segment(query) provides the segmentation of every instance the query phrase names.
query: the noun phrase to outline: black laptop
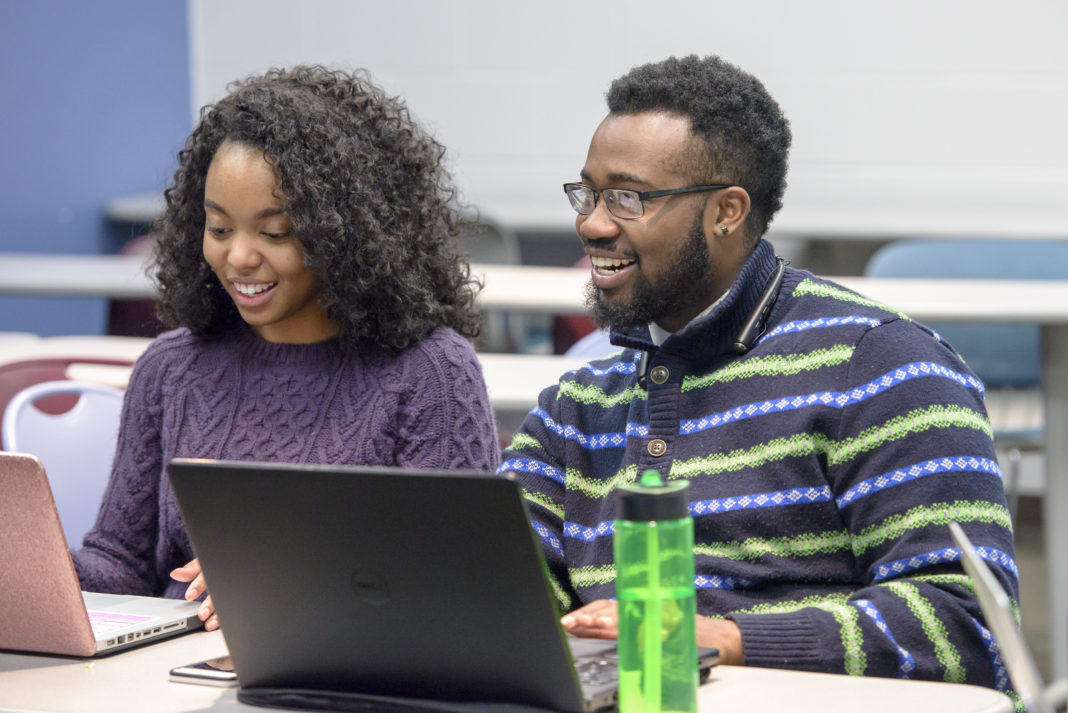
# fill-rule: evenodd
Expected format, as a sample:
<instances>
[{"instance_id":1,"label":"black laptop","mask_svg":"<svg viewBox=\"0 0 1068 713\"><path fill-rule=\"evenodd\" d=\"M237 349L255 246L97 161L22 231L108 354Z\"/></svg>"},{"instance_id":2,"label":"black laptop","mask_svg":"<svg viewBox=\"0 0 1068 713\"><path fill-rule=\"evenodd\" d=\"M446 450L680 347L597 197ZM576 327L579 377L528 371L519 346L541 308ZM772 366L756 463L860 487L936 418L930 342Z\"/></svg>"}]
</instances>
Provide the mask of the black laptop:
<instances>
[{"instance_id":1,"label":"black laptop","mask_svg":"<svg viewBox=\"0 0 1068 713\"><path fill-rule=\"evenodd\" d=\"M516 480L490 473L387 468L310 466L176 459L167 468L194 550L201 562L243 694L292 695L274 701L298 705L304 690L315 707L325 691L411 700L515 704L564 711L590 711L612 706L616 699L614 643L571 639L563 633L538 544ZM592 683L578 681L583 671L601 672ZM703 669L714 663L714 651L702 653ZM570 651L569 641L581 642L582 653Z\"/></svg>"}]
</instances>

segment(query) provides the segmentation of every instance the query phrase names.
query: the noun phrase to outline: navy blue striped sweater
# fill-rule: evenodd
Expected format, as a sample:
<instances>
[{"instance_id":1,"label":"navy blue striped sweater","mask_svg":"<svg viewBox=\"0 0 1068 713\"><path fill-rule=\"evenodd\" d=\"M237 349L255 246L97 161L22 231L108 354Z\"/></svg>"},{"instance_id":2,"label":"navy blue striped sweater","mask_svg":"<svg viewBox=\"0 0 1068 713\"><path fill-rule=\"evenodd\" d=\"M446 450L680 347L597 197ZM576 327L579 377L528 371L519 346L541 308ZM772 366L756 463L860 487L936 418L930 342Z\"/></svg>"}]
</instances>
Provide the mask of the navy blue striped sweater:
<instances>
[{"instance_id":1,"label":"navy blue striped sweater","mask_svg":"<svg viewBox=\"0 0 1068 713\"><path fill-rule=\"evenodd\" d=\"M731 345L776 265L772 246L763 240L752 253L725 297L709 312L655 347L644 327L612 338L624 351L568 373L544 392L505 453L500 471L514 471L523 486L561 607L568 611L594 599L614 597L612 490L648 468L691 483L690 510L694 518L697 601L700 615L732 618L740 626L746 664L868 675L945 680L1007 688L1007 678L946 525L959 521L1016 599L1017 577L1010 521L980 383L950 348L927 329L897 312L804 271L788 269L765 332L751 351L739 357ZM651 351L646 385L638 384L637 365L641 350Z\"/></svg>"}]
</instances>

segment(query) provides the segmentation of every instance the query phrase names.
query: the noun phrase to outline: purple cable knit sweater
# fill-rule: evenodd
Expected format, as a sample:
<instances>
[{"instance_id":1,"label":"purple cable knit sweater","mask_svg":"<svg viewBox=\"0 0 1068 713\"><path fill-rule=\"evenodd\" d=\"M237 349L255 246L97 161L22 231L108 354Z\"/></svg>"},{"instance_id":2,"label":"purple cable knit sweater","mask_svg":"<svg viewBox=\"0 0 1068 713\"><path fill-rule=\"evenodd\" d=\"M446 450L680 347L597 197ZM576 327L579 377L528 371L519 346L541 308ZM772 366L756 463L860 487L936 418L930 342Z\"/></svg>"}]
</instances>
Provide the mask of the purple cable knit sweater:
<instances>
[{"instance_id":1,"label":"purple cable knit sweater","mask_svg":"<svg viewBox=\"0 0 1068 713\"><path fill-rule=\"evenodd\" d=\"M335 340L309 345L267 343L245 328L223 336L197 337L183 328L158 337L136 363L126 394L113 472L95 525L73 558L84 590L182 598L187 585L170 579L169 572L194 557L164 468L173 456L297 463L392 465L426 468L494 470L500 461L497 434L479 363L470 344L452 330L439 328L419 344L394 357L379 352L344 354Z\"/></svg>"}]
</instances>

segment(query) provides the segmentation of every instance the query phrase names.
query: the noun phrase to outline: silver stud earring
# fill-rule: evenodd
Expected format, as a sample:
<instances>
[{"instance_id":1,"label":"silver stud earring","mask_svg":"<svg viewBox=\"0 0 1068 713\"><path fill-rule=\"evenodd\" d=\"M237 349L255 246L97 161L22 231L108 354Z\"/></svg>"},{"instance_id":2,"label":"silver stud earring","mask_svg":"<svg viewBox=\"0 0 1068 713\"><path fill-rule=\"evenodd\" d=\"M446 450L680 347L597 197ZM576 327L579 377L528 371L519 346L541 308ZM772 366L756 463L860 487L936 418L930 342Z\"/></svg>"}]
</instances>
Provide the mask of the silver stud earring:
<instances>
[{"instance_id":1,"label":"silver stud earring","mask_svg":"<svg viewBox=\"0 0 1068 713\"><path fill-rule=\"evenodd\" d=\"M727 235L729 232L729 228L727 225L723 225L719 227L723 235Z\"/></svg>"}]
</instances>

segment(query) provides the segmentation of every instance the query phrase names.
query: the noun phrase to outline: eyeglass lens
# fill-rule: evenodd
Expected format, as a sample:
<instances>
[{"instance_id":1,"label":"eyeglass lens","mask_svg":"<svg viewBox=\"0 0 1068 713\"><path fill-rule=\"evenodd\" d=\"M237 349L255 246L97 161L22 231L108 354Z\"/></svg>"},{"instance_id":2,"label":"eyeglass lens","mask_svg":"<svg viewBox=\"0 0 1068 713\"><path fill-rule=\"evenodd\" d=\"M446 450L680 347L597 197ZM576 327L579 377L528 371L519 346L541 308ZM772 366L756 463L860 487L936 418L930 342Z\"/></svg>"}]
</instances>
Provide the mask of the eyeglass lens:
<instances>
[{"instance_id":1,"label":"eyeglass lens","mask_svg":"<svg viewBox=\"0 0 1068 713\"><path fill-rule=\"evenodd\" d=\"M624 189L605 189L597 191L581 184L568 185L567 195L573 207L578 213L586 215L591 213L595 210L598 193L602 196L610 213L619 218L635 218L640 217L644 214L643 205L637 192Z\"/></svg>"}]
</instances>

